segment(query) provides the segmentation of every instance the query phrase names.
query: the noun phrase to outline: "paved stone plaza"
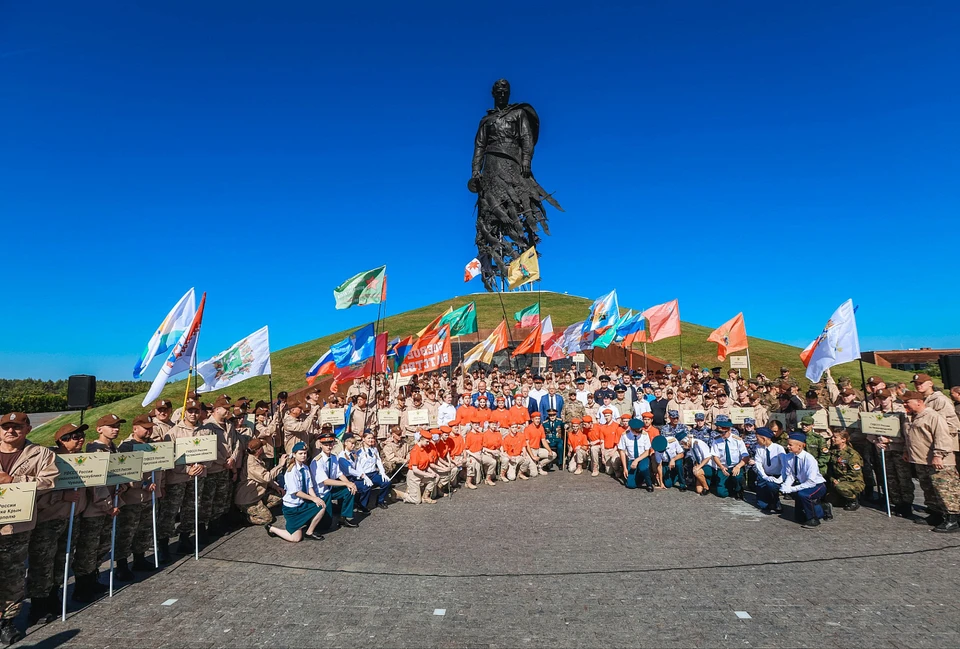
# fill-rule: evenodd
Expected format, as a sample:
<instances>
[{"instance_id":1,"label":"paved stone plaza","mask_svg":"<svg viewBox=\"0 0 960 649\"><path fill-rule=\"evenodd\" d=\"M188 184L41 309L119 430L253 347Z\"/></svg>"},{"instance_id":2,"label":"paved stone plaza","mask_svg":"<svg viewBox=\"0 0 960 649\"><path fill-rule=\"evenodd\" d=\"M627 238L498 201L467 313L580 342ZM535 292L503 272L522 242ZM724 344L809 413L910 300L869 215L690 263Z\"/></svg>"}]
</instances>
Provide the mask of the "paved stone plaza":
<instances>
[{"instance_id":1,"label":"paved stone plaza","mask_svg":"<svg viewBox=\"0 0 960 649\"><path fill-rule=\"evenodd\" d=\"M960 535L932 534L925 528L866 507L855 513L838 511L836 520L809 531L787 519L764 516L747 503L683 493L628 491L608 478L554 474L534 480L456 493L434 505L397 505L369 516L358 528L329 533L324 541L293 545L267 537L261 528L247 528L211 544L197 562L190 557L83 610L31 633L19 646L136 647L578 647L648 646L653 647L960 647Z\"/></svg>"}]
</instances>

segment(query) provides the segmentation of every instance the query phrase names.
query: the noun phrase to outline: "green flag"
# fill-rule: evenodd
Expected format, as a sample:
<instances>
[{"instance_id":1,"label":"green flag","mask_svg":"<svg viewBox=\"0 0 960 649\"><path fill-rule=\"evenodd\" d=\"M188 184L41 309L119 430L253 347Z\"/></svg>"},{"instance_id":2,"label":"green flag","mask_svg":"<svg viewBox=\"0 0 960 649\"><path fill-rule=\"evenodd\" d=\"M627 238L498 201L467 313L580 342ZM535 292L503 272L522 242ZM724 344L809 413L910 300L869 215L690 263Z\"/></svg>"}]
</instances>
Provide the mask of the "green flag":
<instances>
[{"instance_id":1,"label":"green flag","mask_svg":"<svg viewBox=\"0 0 960 649\"><path fill-rule=\"evenodd\" d=\"M355 275L333 290L336 303L336 309L345 309L355 305L380 304L385 296L386 286L385 265L381 267Z\"/></svg>"},{"instance_id":2,"label":"green flag","mask_svg":"<svg viewBox=\"0 0 960 649\"><path fill-rule=\"evenodd\" d=\"M446 324L450 326L450 333L451 337L455 337L478 332L475 302L470 302L462 307L447 314L440 320L437 326L438 328Z\"/></svg>"},{"instance_id":3,"label":"green flag","mask_svg":"<svg viewBox=\"0 0 960 649\"><path fill-rule=\"evenodd\" d=\"M539 302L533 304L530 306L515 312L514 317L517 323L516 327L525 328L539 325L540 306Z\"/></svg>"}]
</instances>

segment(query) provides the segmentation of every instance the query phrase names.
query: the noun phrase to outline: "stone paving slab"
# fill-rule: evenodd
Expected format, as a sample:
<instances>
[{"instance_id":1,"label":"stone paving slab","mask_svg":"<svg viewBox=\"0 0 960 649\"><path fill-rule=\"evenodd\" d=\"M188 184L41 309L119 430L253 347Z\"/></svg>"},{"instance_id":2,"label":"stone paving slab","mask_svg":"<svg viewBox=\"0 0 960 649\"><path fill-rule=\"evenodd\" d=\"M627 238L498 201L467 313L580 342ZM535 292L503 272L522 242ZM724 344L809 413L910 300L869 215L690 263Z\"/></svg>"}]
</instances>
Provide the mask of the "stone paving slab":
<instances>
[{"instance_id":1,"label":"stone paving slab","mask_svg":"<svg viewBox=\"0 0 960 649\"><path fill-rule=\"evenodd\" d=\"M432 506L397 505L363 519L360 528L327 533L325 541L290 544L267 537L261 528L247 528L206 547L199 562L188 558L60 621L32 631L20 646L135 647L584 647L609 646L658 647L960 647L959 587L960 535L935 535L925 528L866 507L855 513L838 511L836 521L805 531L788 518L766 517L747 503L677 492L630 492L608 478L554 474L534 480L456 493Z\"/></svg>"}]
</instances>

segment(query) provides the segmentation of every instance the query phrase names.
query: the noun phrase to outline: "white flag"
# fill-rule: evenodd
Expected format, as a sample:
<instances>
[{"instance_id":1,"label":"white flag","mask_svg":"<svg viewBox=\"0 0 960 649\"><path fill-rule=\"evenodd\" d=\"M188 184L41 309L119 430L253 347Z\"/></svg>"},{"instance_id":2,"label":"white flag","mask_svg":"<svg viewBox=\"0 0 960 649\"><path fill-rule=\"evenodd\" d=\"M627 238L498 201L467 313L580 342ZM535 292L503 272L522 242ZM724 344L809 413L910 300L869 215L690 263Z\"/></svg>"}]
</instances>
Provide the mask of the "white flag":
<instances>
[{"instance_id":1,"label":"white flag","mask_svg":"<svg viewBox=\"0 0 960 649\"><path fill-rule=\"evenodd\" d=\"M193 320L196 310L194 288L191 288L177 303L166 316L149 341L135 365L133 372L133 379L139 379L149 364L155 357L164 355L180 338Z\"/></svg>"},{"instance_id":2,"label":"white flag","mask_svg":"<svg viewBox=\"0 0 960 649\"><path fill-rule=\"evenodd\" d=\"M246 379L272 373L271 366L268 332L269 327L265 326L216 356L198 365L197 372L204 380L204 384L196 392L203 393L220 390Z\"/></svg>"},{"instance_id":3,"label":"white flag","mask_svg":"<svg viewBox=\"0 0 960 649\"><path fill-rule=\"evenodd\" d=\"M465 265L464 282L468 282L480 274L481 270L481 264L479 259L475 258Z\"/></svg>"},{"instance_id":4,"label":"white flag","mask_svg":"<svg viewBox=\"0 0 960 649\"><path fill-rule=\"evenodd\" d=\"M204 293L201 299L200 304L188 328L184 331L179 340L172 350L151 386L141 405L145 407L157 398L162 391L166 382L173 376L189 369L196 361L196 349L205 303L206 294Z\"/></svg>"},{"instance_id":5,"label":"white flag","mask_svg":"<svg viewBox=\"0 0 960 649\"><path fill-rule=\"evenodd\" d=\"M855 310L852 300L848 300L839 307L827 322L819 336L803 350L800 356L806 368L806 377L813 382L818 382L827 369L839 364L859 359L861 355L855 317Z\"/></svg>"}]
</instances>

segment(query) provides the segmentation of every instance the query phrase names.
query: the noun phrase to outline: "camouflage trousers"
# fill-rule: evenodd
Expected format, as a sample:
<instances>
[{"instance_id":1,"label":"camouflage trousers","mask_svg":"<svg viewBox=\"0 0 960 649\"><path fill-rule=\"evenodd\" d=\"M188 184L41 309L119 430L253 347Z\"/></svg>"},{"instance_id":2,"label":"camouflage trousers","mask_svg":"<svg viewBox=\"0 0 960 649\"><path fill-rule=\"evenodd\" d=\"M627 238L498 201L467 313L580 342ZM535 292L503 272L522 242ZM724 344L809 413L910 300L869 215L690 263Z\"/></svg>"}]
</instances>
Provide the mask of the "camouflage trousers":
<instances>
[{"instance_id":1,"label":"camouflage trousers","mask_svg":"<svg viewBox=\"0 0 960 649\"><path fill-rule=\"evenodd\" d=\"M194 479L185 482L166 486L163 498L159 500L157 525L158 531L158 539L169 539L176 534L176 517L179 512L183 532L191 533L193 529L194 508ZM202 490L205 478L198 478L198 486Z\"/></svg>"},{"instance_id":2,"label":"camouflage trousers","mask_svg":"<svg viewBox=\"0 0 960 649\"><path fill-rule=\"evenodd\" d=\"M48 596L58 582L57 575L55 571L55 559L60 535L65 533L67 527L68 519L53 519L37 524L32 533L28 547L29 567L27 582L27 596L31 598L39 598Z\"/></svg>"},{"instance_id":3,"label":"camouflage trousers","mask_svg":"<svg viewBox=\"0 0 960 649\"><path fill-rule=\"evenodd\" d=\"M80 517L80 530L76 540L76 549L73 555L73 569L75 574L83 576L94 573L109 554L113 520L111 516L104 515L95 517Z\"/></svg>"},{"instance_id":4,"label":"camouflage trousers","mask_svg":"<svg viewBox=\"0 0 960 649\"><path fill-rule=\"evenodd\" d=\"M927 465L915 464L918 479L925 498L925 502L932 504L934 509L942 514L960 514L960 474L958 474L956 466L947 466L939 470Z\"/></svg>"},{"instance_id":5,"label":"camouflage trousers","mask_svg":"<svg viewBox=\"0 0 960 649\"><path fill-rule=\"evenodd\" d=\"M0 620L13 620L19 613L25 594L25 576L31 530L8 535L0 535Z\"/></svg>"},{"instance_id":6,"label":"camouflage trousers","mask_svg":"<svg viewBox=\"0 0 960 649\"><path fill-rule=\"evenodd\" d=\"M66 524L57 539L57 549L55 550L53 573L56 586L62 583L65 566L67 533L69 528L69 521L65 521ZM79 515L74 518L74 522L72 530L71 551L71 555L75 556L76 549L80 531L82 518Z\"/></svg>"},{"instance_id":7,"label":"camouflage trousers","mask_svg":"<svg viewBox=\"0 0 960 649\"><path fill-rule=\"evenodd\" d=\"M281 497L274 494L269 494L252 504L238 505L238 507L252 525L263 525L273 523L276 519L269 509L280 504L282 501Z\"/></svg>"},{"instance_id":8,"label":"camouflage trousers","mask_svg":"<svg viewBox=\"0 0 960 649\"><path fill-rule=\"evenodd\" d=\"M889 493L891 504L904 505L913 505L915 494L915 487L913 481L911 464L903 459L902 449L891 450L885 456L887 487Z\"/></svg>"},{"instance_id":9,"label":"camouflage trousers","mask_svg":"<svg viewBox=\"0 0 960 649\"><path fill-rule=\"evenodd\" d=\"M152 512L152 506L150 502L137 504L128 504L121 508L118 518L115 557L120 558L126 558L132 552L136 554L143 554L152 548L153 531Z\"/></svg>"},{"instance_id":10,"label":"camouflage trousers","mask_svg":"<svg viewBox=\"0 0 960 649\"><path fill-rule=\"evenodd\" d=\"M228 469L217 473L209 474L205 477L200 501L199 520L200 524L206 524L228 512L233 500L233 488L232 475Z\"/></svg>"}]
</instances>

